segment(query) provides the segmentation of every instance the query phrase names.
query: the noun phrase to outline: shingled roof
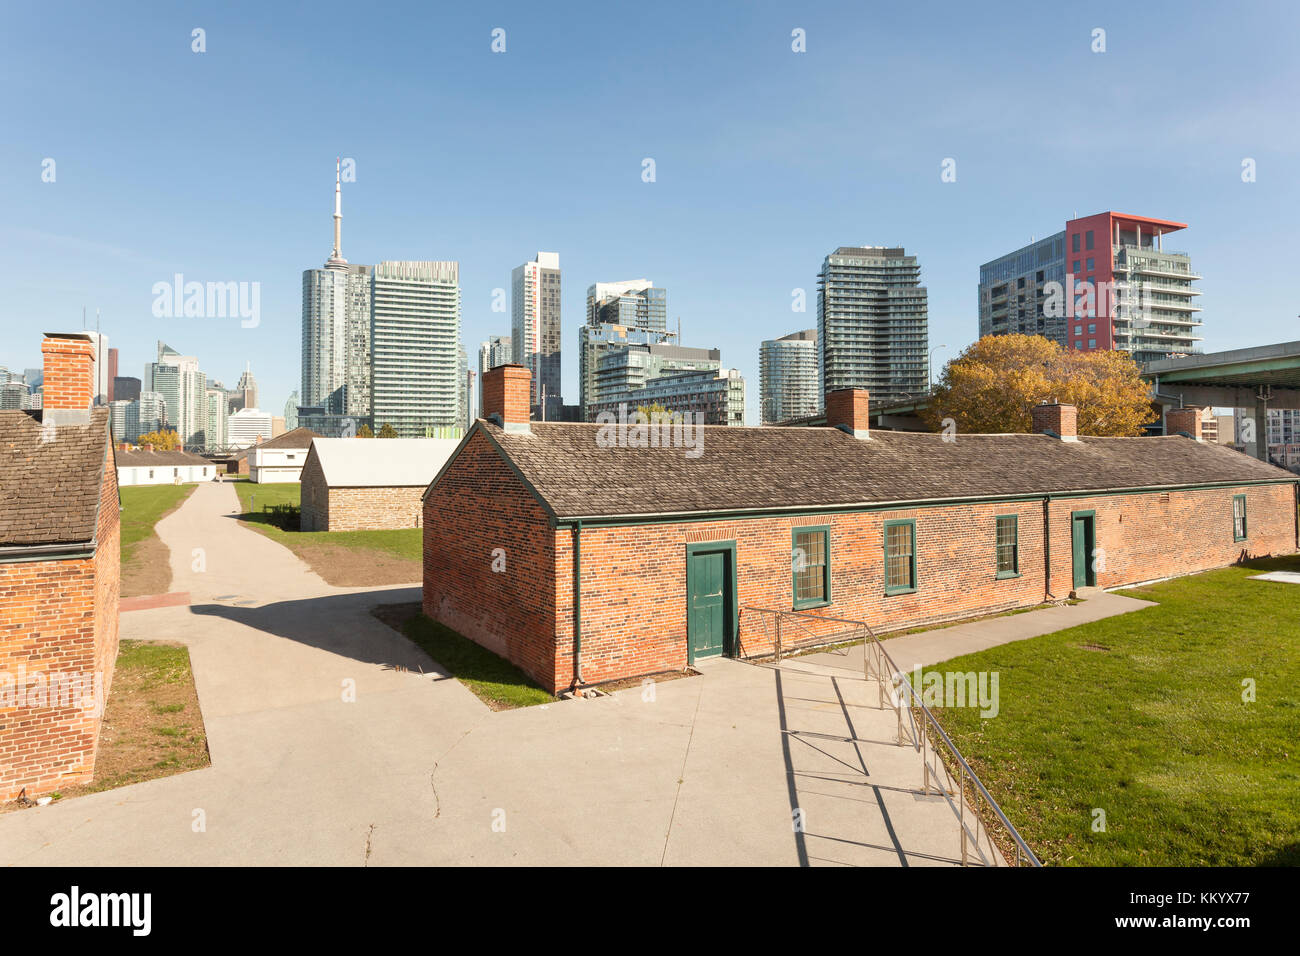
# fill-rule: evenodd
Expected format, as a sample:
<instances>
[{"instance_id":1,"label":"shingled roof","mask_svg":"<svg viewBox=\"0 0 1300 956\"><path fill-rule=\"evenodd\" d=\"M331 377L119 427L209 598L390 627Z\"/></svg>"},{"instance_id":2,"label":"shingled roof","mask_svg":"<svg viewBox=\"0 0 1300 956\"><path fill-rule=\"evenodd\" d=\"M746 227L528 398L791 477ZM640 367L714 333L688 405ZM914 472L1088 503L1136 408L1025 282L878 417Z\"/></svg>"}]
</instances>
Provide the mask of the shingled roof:
<instances>
[{"instance_id":1,"label":"shingled roof","mask_svg":"<svg viewBox=\"0 0 1300 956\"><path fill-rule=\"evenodd\" d=\"M113 463L107 406L90 409L88 425L66 424L45 427L24 411L0 411L0 547L12 547L90 543L95 539L101 488L105 465Z\"/></svg>"},{"instance_id":2,"label":"shingled roof","mask_svg":"<svg viewBox=\"0 0 1300 956\"><path fill-rule=\"evenodd\" d=\"M306 427L297 427L273 438L240 450L232 456L236 461L246 457L250 452L258 448L296 448L306 449L311 446L313 439L323 437L320 433Z\"/></svg>"},{"instance_id":3,"label":"shingled roof","mask_svg":"<svg viewBox=\"0 0 1300 956\"><path fill-rule=\"evenodd\" d=\"M116 463L118 467L202 466L212 464L209 460L195 453L180 450L135 449L131 450L121 450L116 453Z\"/></svg>"},{"instance_id":4,"label":"shingled roof","mask_svg":"<svg viewBox=\"0 0 1300 956\"><path fill-rule=\"evenodd\" d=\"M1170 488L1192 485L1300 480L1294 474L1222 446L1181 437L1091 438L1069 441L1038 434L960 435L948 442L941 434L873 431L870 440L857 439L838 429L703 426L703 451L692 459L682 447L600 447L597 424L532 422L530 433L510 432L482 419L476 425L506 455L556 518L623 517L749 510L806 510L836 507L1127 489Z\"/></svg>"}]
</instances>

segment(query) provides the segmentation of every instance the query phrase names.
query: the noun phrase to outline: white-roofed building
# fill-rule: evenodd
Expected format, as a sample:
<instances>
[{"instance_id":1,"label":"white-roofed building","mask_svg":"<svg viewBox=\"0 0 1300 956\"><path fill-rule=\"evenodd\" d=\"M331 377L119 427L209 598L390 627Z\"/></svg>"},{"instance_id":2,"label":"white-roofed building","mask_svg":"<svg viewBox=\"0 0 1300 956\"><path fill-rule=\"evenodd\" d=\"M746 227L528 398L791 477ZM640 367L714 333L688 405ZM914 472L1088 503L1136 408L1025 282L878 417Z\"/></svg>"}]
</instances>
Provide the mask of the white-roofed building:
<instances>
[{"instance_id":1,"label":"white-roofed building","mask_svg":"<svg viewBox=\"0 0 1300 956\"><path fill-rule=\"evenodd\" d=\"M320 531L386 529L420 527L422 493L461 442L456 439L317 438L313 440L301 473L301 531Z\"/></svg>"}]
</instances>

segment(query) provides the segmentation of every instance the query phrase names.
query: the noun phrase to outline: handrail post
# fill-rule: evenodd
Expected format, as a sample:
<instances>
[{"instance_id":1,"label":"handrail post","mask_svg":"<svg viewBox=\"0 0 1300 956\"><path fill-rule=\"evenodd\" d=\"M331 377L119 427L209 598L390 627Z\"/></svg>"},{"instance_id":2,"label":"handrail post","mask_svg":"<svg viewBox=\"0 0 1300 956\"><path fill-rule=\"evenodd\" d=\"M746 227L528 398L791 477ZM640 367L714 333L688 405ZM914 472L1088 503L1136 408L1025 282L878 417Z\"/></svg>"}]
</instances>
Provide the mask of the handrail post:
<instances>
[{"instance_id":1,"label":"handrail post","mask_svg":"<svg viewBox=\"0 0 1300 956\"><path fill-rule=\"evenodd\" d=\"M782 635L781 614L778 610L776 614L776 622L775 626L776 636L776 660L779 662L782 656Z\"/></svg>"},{"instance_id":2,"label":"handrail post","mask_svg":"<svg viewBox=\"0 0 1300 956\"><path fill-rule=\"evenodd\" d=\"M961 830L961 858L963 867L967 866L967 834L964 822L965 796L965 768L959 765L960 788L959 823Z\"/></svg>"}]
</instances>

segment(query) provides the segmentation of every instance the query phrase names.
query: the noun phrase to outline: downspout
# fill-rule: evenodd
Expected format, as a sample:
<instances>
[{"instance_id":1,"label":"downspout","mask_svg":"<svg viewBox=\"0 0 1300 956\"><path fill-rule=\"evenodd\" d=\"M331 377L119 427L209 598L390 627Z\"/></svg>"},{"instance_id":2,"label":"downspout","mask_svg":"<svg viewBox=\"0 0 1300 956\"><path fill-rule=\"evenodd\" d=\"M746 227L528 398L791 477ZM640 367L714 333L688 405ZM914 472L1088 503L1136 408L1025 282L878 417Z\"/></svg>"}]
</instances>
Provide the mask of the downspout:
<instances>
[{"instance_id":1,"label":"downspout","mask_svg":"<svg viewBox=\"0 0 1300 956\"><path fill-rule=\"evenodd\" d=\"M1295 510L1296 514L1295 527L1296 551L1300 553L1300 481L1293 484L1296 509Z\"/></svg>"},{"instance_id":2,"label":"downspout","mask_svg":"<svg viewBox=\"0 0 1300 956\"><path fill-rule=\"evenodd\" d=\"M1045 588L1045 599L1055 599L1050 584L1051 566L1050 504L1051 499L1050 494L1044 496L1043 503L1044 558L1045 574L1044 584Z\"/></svg>"},{"instance_id":3,"label":"downspout","mask_svg":"<svg viewBox=\"0 0 1300 956\"><path fill-rule=\"evenodd\" d=\"M581 672L581 543L582 520L578 519L574 526L574 569L573 592L573 619L574 636L573 663L574 673L572 690L577 690L583 683Z\"/></svg>"}]
</instances>

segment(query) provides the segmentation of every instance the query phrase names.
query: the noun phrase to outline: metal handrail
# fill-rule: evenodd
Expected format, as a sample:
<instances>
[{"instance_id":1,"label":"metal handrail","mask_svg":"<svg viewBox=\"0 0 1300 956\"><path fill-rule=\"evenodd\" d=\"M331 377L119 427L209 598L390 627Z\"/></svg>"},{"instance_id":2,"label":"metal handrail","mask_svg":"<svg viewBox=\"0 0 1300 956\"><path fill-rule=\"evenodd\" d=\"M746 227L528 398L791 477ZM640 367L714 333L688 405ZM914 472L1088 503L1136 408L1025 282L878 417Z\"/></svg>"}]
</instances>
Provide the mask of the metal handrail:
<instances>
[{"instance_id":1,"label":"metal handrail","mask_svg":"<svg viewBox=\"0 0 1300 956\"><path fill-rule=\"evenodd\" d=\"M823 644L838 643L839 634L802 639L792 645L783 639L782 621L787 619L805 633L813 633L807 622L846 625L863 634L864 680L877 680L879 705L883 708L886 699L895 711L897 719L897 740L900 746L909 743L922 755L924 793L929 795L932 786L929 753L935 752L947 784L933 783L958 818L961 836L962 866L969 865L969 846L971 842L984 865L995 865L1002 856L987 825L972 831L966 820L967 777L972 784L972 797L981 798L1013 842L1015 849L1014 864L1041 867L1041 863L920 697L866 622L795 611L788 611L748 606L741 610L757 613L765 622L769 614L774 621L774 638L772 644L777 662L789 649L808 647L818 640ZM930 742L928 733L931 729L949 753L957 768L959 801L953 802L952 771ZM986 855L977 836L983 830L991 855ZM908 697L904 707L900 687L905 687ZM915 713L919 709L922 727L917 726ZM887 681L892 692L887 696L884 690ZM872 666L873 656L876 664L874 676ZM904 733L905 722L909 733Z\"/></svg>"}]
</instances>

